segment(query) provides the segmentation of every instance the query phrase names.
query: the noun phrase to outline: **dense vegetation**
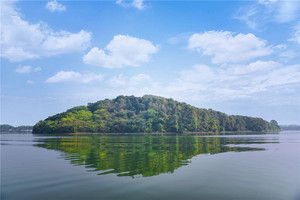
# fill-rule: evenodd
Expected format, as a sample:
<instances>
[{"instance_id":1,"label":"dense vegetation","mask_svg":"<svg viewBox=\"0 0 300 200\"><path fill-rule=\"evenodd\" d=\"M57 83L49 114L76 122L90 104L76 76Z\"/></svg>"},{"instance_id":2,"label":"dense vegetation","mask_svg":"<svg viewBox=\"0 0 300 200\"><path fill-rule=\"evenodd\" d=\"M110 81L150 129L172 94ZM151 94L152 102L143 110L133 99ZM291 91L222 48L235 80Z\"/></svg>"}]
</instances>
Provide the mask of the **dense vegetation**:
<instances>
[{"instance_id":1,"label":"dense vegetation","mask_svg":"<svg viewBox=\"0 0 300 200\"><path fill-rule=\"evenodd\" d=\"M7 124L2 124L4 125L0 125L0 132L31 132L33 128L32 126L19 126L15 127Z\"/></svg>"},{"instance_id":2,"label":"dense vegetation","mask_svg":"<svg viewBox=\"0 0 300 200\"><path fill-rule=\"evenodd\" d=\"M276 121L272 120L270 123L260 118L256 118L236 115L230 116L220 112L212 110L200 109L187 104L164 98L150 95L146 95L142 97L126 96L119 96L115 99L111 100L107 99L99 101L95 103L90 103L86 106L80 106L72 108L62 113L49 117L43 121L39 121L33 128L33 133L63 133L86 132L113 133L136 132L140 133L144 132L148 133L155 132L208 132L231 131L257 131L280 130Z\"/></svg>"}]
</instances>

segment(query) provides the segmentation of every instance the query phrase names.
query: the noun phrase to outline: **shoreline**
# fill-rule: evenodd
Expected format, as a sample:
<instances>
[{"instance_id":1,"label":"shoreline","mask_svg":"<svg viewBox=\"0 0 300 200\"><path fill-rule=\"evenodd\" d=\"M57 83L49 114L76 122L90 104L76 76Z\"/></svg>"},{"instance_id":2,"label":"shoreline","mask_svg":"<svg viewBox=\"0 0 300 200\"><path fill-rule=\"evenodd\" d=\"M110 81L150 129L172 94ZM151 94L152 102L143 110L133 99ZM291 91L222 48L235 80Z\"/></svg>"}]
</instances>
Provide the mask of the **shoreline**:
<instances>
[{"instance_id":1,"label":"shoreline","mask_svg":"<svg viewBox=\"0 0 300 200\"><path fill-rule=\"evenodd\" d=\"M31 134L42 135L114 135L118 136L127 135L217 135L236 134L261 134L278 133L281 131L265 131L261 132L255 131L226 131L222 132L161 132L143 133L144 132L136 133L126 133L128 132L120 133L103 133L85 132L65 133L55 133L49 134L37 133L33 133Z\"/></svg>"}]
</instances>

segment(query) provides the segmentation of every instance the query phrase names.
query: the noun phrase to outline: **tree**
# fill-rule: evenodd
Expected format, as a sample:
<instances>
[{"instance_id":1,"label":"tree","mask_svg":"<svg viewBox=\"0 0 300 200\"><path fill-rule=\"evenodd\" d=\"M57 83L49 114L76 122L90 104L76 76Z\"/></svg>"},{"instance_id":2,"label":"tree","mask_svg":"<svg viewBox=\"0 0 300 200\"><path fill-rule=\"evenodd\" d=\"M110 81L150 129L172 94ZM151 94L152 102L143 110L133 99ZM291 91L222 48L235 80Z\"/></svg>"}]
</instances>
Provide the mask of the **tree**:
<instances>
[{"instance_id":1,"label":"tree","mask_svg":"<svg viewBox=\"0 0 300 200\"><path fill-rule=\"evenodd\" d=\"M273 131L279 131L280 130L280 126L278 124L276 120L271 120L270 123L270 128L269 129Z\"/></svg>"},{"instance_id":2,"label":"tree","mask_svg":"<svg viewBox=\"0 0 300 200\"><path fill-rule=\"evenodd\" d=\"M192 131L196 131L198 126L198 121L196 116L194 116L190 119L190 123Z\"/></svg>"}]
</instances>

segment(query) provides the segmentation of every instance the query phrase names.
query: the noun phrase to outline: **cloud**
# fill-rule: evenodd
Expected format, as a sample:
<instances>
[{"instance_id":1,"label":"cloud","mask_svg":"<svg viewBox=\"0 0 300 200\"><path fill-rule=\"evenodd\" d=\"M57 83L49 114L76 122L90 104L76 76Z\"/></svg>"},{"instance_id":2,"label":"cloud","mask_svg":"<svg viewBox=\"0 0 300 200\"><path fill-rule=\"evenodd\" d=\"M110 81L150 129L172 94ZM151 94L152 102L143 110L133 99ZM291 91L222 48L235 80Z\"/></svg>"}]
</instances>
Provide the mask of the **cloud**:
<instances>
[{"instance_id":1,"label":"cloud","mask_svg":"<svg viewBox=\"0 0 300 200\"><path fill-rule=\"evenodd\" d=\"M1 1L2 10L1 15L1 57L6 58L13 62L31 59L36 59L42 57L74 52L78 52L86 49L90 45L91 33L82 30L77 33L72 33L65 31L54 32L54 31L46 25L42 23L31 24L30 22L23 20L20 14L15 7L13 1Z\"/></svg>"},{"instance_id":2,"label":"cloud","mask_svg":"<svg viewBox=\"0 0 300 200\"><path fill-rule=\"evenodd\" d=\"M29 84L35 84L35 81L29 80L27 80L26 83Z\"/></svg>"},{"instance_id":3,"label":"cloud","mask_svg":"<svg viewBox=\"0 0 300 200\"><path fill-rule=\"evenodd\" d=\"M300 1L294 0L296 1L278 0L260 0L255 3L239 8L237 12L233 16L233 18L241 20L245 22L250 28L255 29L260 28L264 28L265 24L270 22L281 23L287 23L292 22L298 19L300 15Z\"/></svg>"},{"instance_id":4,"label":"cloud","mask_svg":"<svg viewBox=\"0 0 300 200\"><path fill-rule=\"evenodd\" d=\"M103 50L96 47L92 48L83 58L83 62L86 64L104 67L105 68L121 68L125 66L129 66L136 67L140 66L141 64L150 61L150 55L156 53L159 49L150 42L150 41L133 37L126 35L116 35L110 43Z\"/></svg>"},{"instance_id":5,"label":"cloud","mask_svg":"<svg viewBox=\"0 0 300 200\"><path fill-rule=\"evenodd\" d=\"M28 73L41 71L41 68L39 67L34 68L31 66L19 66L15 71L18 73Z\"/></svg>"},{"instance_id":6,"label":"cloud","mask_svg":"<svg viewBox=\"0 0 300 200\"><path fill-rule=\"evenodd\" d=\"M119 75L113 77L107 81L108 84L113 87L124 87L139 86L147 84L152 82L152 78L149 76L144 74L140 74L133 76L129 78L123 76L123 74L119 74Z\"/></svg>"},{"instance_id":7,"label":"cloud","mask_svg":"<svg viewBox=\"0 0 300 200\"><path fill-rule=\"evenodd\" d=\"M277 59L281 62L286 63L290 62L292 59L297 57L298 55L298 53L294 50L292 50L289 46L284 44L279 44L281 45L277 45L272 48L275 50L276 55L274 56L276 56L280 59Z\"/></svg>"},{"instance_id":8,"label":"cloud","mask_svg":"<svg viewBox=\"0 0 300 200\"><path fill-rule=\"evenodd\" d=\"M61 12L66 10L66 7L63 5L59 3L55 0L51 1L49 1L46 5L46 7L49 11L54 12Z\"/></svg>"},{"instance_id":9,"label":"cloud","mask_svg":"<svg viewBox=\"0 0 300 200\"><path fill-rule=\"evenodd\" d=\"M67 91L69 94L59 98L66 98L72 100L76 99L76 100L80 99L83 101L96 101L100 99L110 98L114 98L120 95L129 95L142 96L146 94L151 94L164 96L168 95L164 91L165 86L161 87L149 76L145 74L138 74L131 76L124 76L123 74L119 74L110 78L110 79L105 82L109 85L106 87L101 87L93 85L89 85L89 87L85 87L84 90L77 89L74 91L70 91L72 90Z\"/></svg>"},{"instance_id":10,"label":"cloud","mask_svg":"<svg viewBox=\"0 0 300 200\"><path fill-rule=\"evenodd\" d=\"M277 22L281 23L285 23L290 22L298 18L299 16L300 6L300 2L298 1L290 1L282 0L280 1L276 1L266 6L274 6L275 18Z\"/></svg>"},{"instance_id":11,"label":"cloud","mask_svg":"<svg viewBox=\"0 0 300 200\"><path fill-rule=\"evenodd\" d=\"M275 3L279 0L258 0L258 3L261 4L268 5L274 3Z\"/></svg>"},{"instance_id":12,"label":"cloud","mask_svg":"<svg viewBox=\"0 0 300 200\"><path fill-rule=\"evenodd\" d=\"M41 71L41 68L39 67L37 67L33 69L33 72L36 72Z\"/></svg>"},{"instance_id":13,"label":"cloud","mask_svg":"<svg viewBox=\"0 0 300 200\"><path fill-rule=\"evenodd\" d=\"M230 72L234 75L247 75L257 73L267 72L272 70L272 69L281 67L281 64L278 63L273 61L256 61L256 62L248 64L249 65L238 65L228 68L228 72Z\"/></svg>"},{"instance_id":14,"label":"cloud","mask_svg":"<svg viewBox=\"0 0 300 200\"><path fill-rule=\"evenodd\" d=\"M133 95L142 96L146 94L153 94L191 103L200 107L209 107L229 103L230 105L241 103L244 107L250 102L263 105L299 105L300 77L300 65L286 65L271 60L267 61L260 60L247 64L230 64L223 66L196 65L187 69L179 71L177 78L171 80L167 83L157 82L145 74L139 74L132 76L128 76L121 74L112 77L106 81L107 87L102 87L91 85L87 88L71 91L69 95L64 95L65 98L81 99L85 101L97 100L107 98L112 98L119 95Z\"/></svg>"},{"instance_id":15,"label":"cloud","mask_svg":"<svg viewBox=\"0 0 300 200\"><path fill-rule=\"evenodd\" d=\"M77 72L71 71L59 71L57 74L49 78L44 82L48 83L52 83L67 82L74 82L85 83L89 83L93 81L100 81L103 79L103 75L101 74L91 74L93 73L87 74L82 74Z\"/></svg>"},{"instance_id":16,"label":"cloud","mask_svg":"<svg viewBox=\"0 0 300 200\"><path fill-rule=\"evenodd\" d=\"M171 37L167 39L167 42L172 45L185 44L186 44L186 42L190 37L193 33L191 32L183 32L185 33L181 33Z\"/></svg>"},{"instance_id":17,"label":"cloud","mask_svg":"<svg viewBox=\"0 0 300 200\"><path fill-rule=\"evenodd\" d=\"M291 41L293 41L299 44L300 44L300 23L299 23L294 27L294 31L293 36L290 40Z\"/></svg>"},{"instance_id":18,"label":"cloud","mask_svg":"<svg viewBox=\"0 0 300 200\"><path fill-rule=\"evenodd\" d=\"M126 84L126 78L121 74L118 75L113 77L106 82L111 86L116 87L125 86Z\"/></svg>"},{"instance_id":19,"label":"cloud","mask_svg":"<svg viewBox=\"0 0 300 200\"><path fill-rule=\"evenodd\" d=\"M285 66L280 63L272 61L257 61L246 65L233 65L227 68L217 68L204 65L196 65L190 69L181 71L179 78L167 87L165 91L170 94L175 95L179 94L203 101L210 100L216 100L220 101L223 97L226 100L230 99L251 98L257 94L263 92L263 93L268 92L278 93L286 89L290 89L294 87L299 87L300 79L300 65L291 65Z\"/></svg>"},{"instance_id":20,"label":"cloud","mask_svg":"<svg viewBox=\"0 0 300 200\"><path fill-rule=\"evenodd\" d=\"M292 59L297 57L298 55L295 51L291 50L288 50L281 52L279 55L282 61L283 60L285 62L287 62Z\"/></svg>"},{"instance_id":21,"label":"cloud","mask_svg":"<svg viewBox=\"0 0 300 200\"><path fill-rule=\"evenodd\" d=\"M139 74L130 78L129 83L132 85L138 85L143 83L152 81L151 77L147 75L143 74Z\"/></svg>"},{"instance_id":22,"label":"cloud","mask_svg":"<svg viewBox=\"0 0 300 200\"><path fill-rule=\"evenodd\" d=\"M117 4L122 6L125 7L134 7L138 9L139 10L143 10L145 8L144 1L145 0L131 0L133 1L129 3L129 2L122 0L117 0L116 2Z\"/></svg>"},{"instance_id":23,"label":"cloud","mask_svg":"<svg viewBox=\"0 0 300 200\"><path fill-rule=\"evenodd\" d=\"M234 33L227 31L211 31L207 32L201 33L196 33L192 35L189 39L189 43L188 48L195 50L200 53L204 55L212 57L211 61L215 64L232 63L237 63L247 61L251 59L272 54L271 53L271 48L266 46L266 41L263 40L250 33L246 34L241 33L236 35Z\"/></svg>"},{"instance_id":24,"label":"cloud","mask_svg":"<svg viewBox=\"0 0 300 200\"><path fill-rule=\"evenodd\" d=\"M132 5L134 7L140 10L141 10L145 7L143 3L143 0L133 0Z\"/></svg>"},{"instance_id":25,"label":"cloud","mask_svg":"<svg viewBox=\"0 0 300 200\"><path fill-rule=\"evenodd\" d=\"M257 6L250 6L248 7L244 7L240 8L236 14L234 14L233 18L236 19L243 21L252 29L256 29L258 26L258 22L256 17L259 10Z\"/></svg>"}]
</instances>

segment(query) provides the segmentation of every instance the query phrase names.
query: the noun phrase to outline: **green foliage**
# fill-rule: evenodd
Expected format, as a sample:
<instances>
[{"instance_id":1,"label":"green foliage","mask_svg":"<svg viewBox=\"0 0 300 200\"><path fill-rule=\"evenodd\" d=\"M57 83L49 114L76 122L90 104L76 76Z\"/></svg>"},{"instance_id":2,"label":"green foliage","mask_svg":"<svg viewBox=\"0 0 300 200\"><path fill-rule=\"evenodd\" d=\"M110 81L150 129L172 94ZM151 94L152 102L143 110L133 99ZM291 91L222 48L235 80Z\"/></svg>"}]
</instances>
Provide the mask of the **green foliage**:
<instances>
[{"instance_id":1,"label":"green foliage","mask_svg":"<svg viewBox=\"0 0 300 200\"><path fill-rule=\"evenodd\" d=\"M281 130L281 129L276 120L271 120L269 124L269 129L273 131L277 131Z\"/></svg>"},{"instance_id":2,"label":"green foliage","mask_svg":"<svg viewBox=\"0 0 300 200\"><path fill-rule=\"evenodd\" d=\"M142 97L126 96L120 96L115 99L111 100L106 99L95 103L89 103L88 106L80 106L72 108L63 113L57 114L37 123L33 128L33 133L62 133L85 132L119 133L128 132L132 133L135 132L205 132L231 131L255 131L280 130L277 123L274 119L269 123L263 119L243 116L229 116L223 113L212 110L200 109L187 104L164 98L150 95L146 95Z\"/></svg>"}]
</instances>

